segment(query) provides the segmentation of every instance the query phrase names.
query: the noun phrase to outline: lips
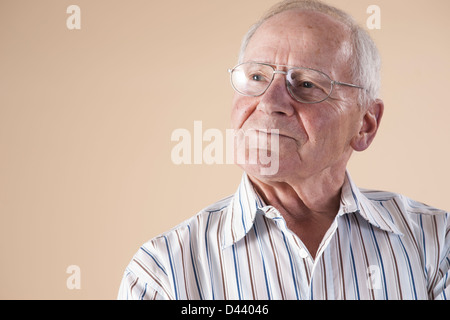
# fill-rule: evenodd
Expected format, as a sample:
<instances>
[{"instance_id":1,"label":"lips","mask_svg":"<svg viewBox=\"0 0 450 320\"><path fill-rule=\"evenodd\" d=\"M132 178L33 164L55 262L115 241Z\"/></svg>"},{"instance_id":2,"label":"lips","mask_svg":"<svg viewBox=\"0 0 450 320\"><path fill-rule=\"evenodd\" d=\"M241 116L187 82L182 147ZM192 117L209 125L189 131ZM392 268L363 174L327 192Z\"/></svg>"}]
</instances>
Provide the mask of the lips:
<instances>
[{"instance_id":1,"label":"lips","mask_svg":"<svg viewBox=\"0 0 450 320\"><path fill-rule=\"evenodd\" d=\"M283 137L290 138L295 140L295 138L293 138L293 136L284 132L281 132L280 129L247 129L250 130L255 130L255 131L264 133L269 135L270 134L275 134L281 137Z\"/></svg>"},{"instance_id":2,"label":"lips","mask_svg":"<svg viewBox=\"0 0 450 320\"><path fill-rule=\"evenodd\" d=\"M301 139L304 135L299 125L291 122L279 121L282 119L258 119L248 118L246 122L245 122L239 130L242 130L244 133L252 131L259 132L269 135L272 134L276 134L280 137L293 139L297 144L304 139Z\"/></svg>"}]
</instances>

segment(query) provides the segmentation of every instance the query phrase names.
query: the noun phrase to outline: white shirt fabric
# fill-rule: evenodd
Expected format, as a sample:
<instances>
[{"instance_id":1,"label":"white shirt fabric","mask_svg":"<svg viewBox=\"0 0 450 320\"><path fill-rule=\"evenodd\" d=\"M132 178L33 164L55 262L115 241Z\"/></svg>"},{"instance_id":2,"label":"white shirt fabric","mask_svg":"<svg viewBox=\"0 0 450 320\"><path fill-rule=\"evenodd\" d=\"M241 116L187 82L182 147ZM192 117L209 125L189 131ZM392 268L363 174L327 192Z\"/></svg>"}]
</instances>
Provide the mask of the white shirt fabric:
<instances>
[{"instance_id":1,"label":"white shirt fabric","mask_svg":"<svg viewBox=\"0 0 450 320\"><path fill-rule=\"evenodd\" d=\"M118 295L119 299L334 299L448 299L450 295L450 253L449 214L394 193L357 189L347 172L345 183L342 188L340 209L321 243L314 260L298 236L287 228L285 221L277 209L264 203L245 173L236 193L202 210L196 215L169 231L145 243L134 256L125 271Z\"/></svg>"}]
</instances>

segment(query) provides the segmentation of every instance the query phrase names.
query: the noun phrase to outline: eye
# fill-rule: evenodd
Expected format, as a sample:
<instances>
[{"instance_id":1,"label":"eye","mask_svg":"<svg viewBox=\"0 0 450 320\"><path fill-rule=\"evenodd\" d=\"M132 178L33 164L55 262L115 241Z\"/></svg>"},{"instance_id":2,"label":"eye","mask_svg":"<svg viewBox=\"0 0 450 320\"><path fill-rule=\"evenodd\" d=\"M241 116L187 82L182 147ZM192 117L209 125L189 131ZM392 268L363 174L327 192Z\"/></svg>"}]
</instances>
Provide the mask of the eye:
<instances>
[{"instance_id":1,"label":"eye","mask_svg":"<svg viewBox=\"0 0 450 320\"><path fill-rule=\"evenodd\" d=\"M304 88L311 88L315 87L314 83L307 81L305 81L301 83L300 86Z\"/></svg>"},{"instance_id":2,"label":"eye","mask_svg":"<svg viewBox=\"0 0 450 320\"><path fill-rule=\"evenodd\" d=\"M253 74L252 76L251 74L251 79L254 81L261 81L265 78L261 75L259 74Z\"/></svg>"}]
</instances>

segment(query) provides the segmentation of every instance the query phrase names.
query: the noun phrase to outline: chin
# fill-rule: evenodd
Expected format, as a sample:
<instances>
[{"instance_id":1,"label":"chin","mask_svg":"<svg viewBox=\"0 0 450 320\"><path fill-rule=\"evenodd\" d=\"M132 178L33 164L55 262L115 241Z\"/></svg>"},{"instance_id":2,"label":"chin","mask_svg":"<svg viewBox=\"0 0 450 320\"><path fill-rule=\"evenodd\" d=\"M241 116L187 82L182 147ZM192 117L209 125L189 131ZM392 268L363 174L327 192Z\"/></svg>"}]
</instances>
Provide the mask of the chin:
<instances>
[{"instance_id":1,"label":"chin","mask_svg":"<svg viewBox=\"0 0 450 320\"><path fill-rule=\"evenodd\" d=\"M277 164L261 165L263 164L250 164L238 164L238 166L244 170L248 175L257 179L263 182L275 181L280 182L284 181L289 180L289 178L293 176L293 171L286 168L282 168Z\"/></svg>"},{"instance_id":2,"label":"chin","mask_svg":"<svg viewBox=\"0 0 450 320\"><path fill-rule=\"evenodd\" d=\"M271 150L271 148L246 148L240 144L239 146L235 151L235 163L245 171L249 175L263 181L268 180L284 181L287 180L294 175L299 170L298 155L293 153L292 152L291 148L275 148L275 150ZM289 155L288 157L281 157L280 154Z\"/></svg>"}]
</instances>

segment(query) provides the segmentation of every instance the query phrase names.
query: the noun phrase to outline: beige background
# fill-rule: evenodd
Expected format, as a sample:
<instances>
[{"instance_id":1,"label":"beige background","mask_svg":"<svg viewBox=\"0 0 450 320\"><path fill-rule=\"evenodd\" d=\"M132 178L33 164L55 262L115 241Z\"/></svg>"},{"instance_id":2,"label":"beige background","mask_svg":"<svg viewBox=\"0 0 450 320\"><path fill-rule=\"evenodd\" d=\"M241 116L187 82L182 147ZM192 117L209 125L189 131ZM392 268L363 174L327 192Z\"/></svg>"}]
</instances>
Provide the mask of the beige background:
<instances>
[{"instance_id":1,"label":"beige background","mask_svg":"<svg viewBox=\"0 0 450 320\"><path fill-rule=\"evenodd\" d=\"M0 296L4 299L115 299L125 266L142 243L188 218L207 205L234 192L240 180L241 171L232 165L173 165L169 154L176 143L170 140L172 130L184 127L193 133L193 120L203 120L203 129L216 128L224 131L228 127L232 90L229 85L227 69L235 64L241 38L249 27L275 0L178 0L172 1L126 0L0 0ZM362 25L366 24L368 6L375 3L381 7L381 30L369 31L379 46L383 59L383 97L386 109L380 133L369 151L354 155L349 166L352 176L359 186L395 191L440 208L450 209L448 160L449 152L450 34L450 0L413 1L393 0L330 0L329 2L349 11ZM75 3L81 7L81 30L68 30L66 7ZM73 264L81 267L81 290L68 290L66 268Z\"/></svg>"}]
</instances>

